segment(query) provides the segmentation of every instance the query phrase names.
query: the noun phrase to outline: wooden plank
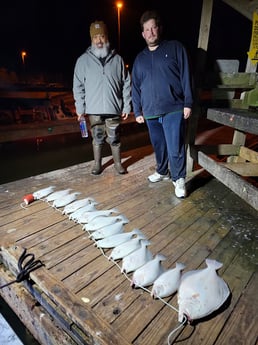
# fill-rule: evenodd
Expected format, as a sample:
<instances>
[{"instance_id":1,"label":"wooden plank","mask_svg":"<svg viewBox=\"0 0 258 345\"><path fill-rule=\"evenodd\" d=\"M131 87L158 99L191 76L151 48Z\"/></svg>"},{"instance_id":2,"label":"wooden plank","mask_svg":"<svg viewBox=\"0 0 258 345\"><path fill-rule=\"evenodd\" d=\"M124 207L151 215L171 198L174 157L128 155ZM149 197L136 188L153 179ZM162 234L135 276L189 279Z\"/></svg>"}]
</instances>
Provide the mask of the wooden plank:
<instances>
[{"instance_id":1,"label":"wooden plank","mask_svg":"<svg viewBox=\"0 0 258 345\"><path fill-rule=\"evenodd\" d=\"M244 146L246 141L246 133L243 132L236 129L235 128L232 143L232 144L242 146ZM240 162L244 160L239 156L230 156L232 157L228 157L227 161L230 163L231 162Z\"/></svg>"},{"instance_id":2,"label":"wooden plank","mask_svg":"<svg viewBox=\"0 0 258 345\"><path fill-rule=\"evenodd\" d=\"M252 222L248 215L246 219L242 218L242 215L247 215L246 209L239 208L240 199L234 196L235 203L230 197L234 195L230 191L227 197L220 201L225 206L220 209L221 218L218 221L217 235L223 236L223 241L220 241L216 247L211 252L211 257L223 263L222 267L218 273L228 284L233 296L230 302L226 304L223 308L209 317L202 320L191 327L187 326L171 336L171 343L176 342L184 344L219 344L228 344L227 331L225 330L228 320L234 313L240 297L245 291L246 287L249 283L250 278L256 270L256 259L251 253L257 244L256 237L256 232L257 228L256 221ZM252 339L253 335L249 336L241 336L235 322L235 331L234 335L243 340L242 345L246 340L249 345L249 339ZM224 218L231 214L232 216L230 223L224 222ZM256 311L256 307L253 314L250 310L250 318L257 319ZM247 222L249 225L249 240L245 239L248 231L246 227ZM205 200L209 200L209 194L210 189L206 191ZM220 338L217 342L217 334L220 334ZM227 338L227 342L223 342L224 336ZM220 184L216 184L220 189ZM212 183L216 182L215 178ZM237 212L237 216L233 216ZM160 325L157 325L158 330ZM193 257L195 261L195 254Z\"/></svg>"},{"instance_id":3,"label":"wooden plank","mask_svg":"<svg viewBox=\"0 0 258 345\"><path fill-rule=\"evenodd\" d=\"M200 25L198 41L198 55L196 60L195 73L194 80L195 78L195 93L194 98L197 99L199 98L199 89L203 84L203 79L205 75L205 70L209 37L212 15L213 4L213 0L206 0L202 2L202 9ZM198 102L194 102L192 113L188 121L186 134L187 156L187 175L191 174L193 170L193 165L194 163L189 151L190 145L194 144L197 130L199 116L201 111L200 106Z\"/></svg>"},{"instance_id":4,"label":"wooden plank","mask_svg":"<svg viewBox=\"0 0 258 345\"><path fill-rule=\"evenodd\" d=\"M250 162L254 163L258 163L258 152L255 151L243 146L240 147L239 156L242 158Z\"/></svg>"},{"instance_id":5,"label":"wooden plank","mask_svg":"<svg viewBox=\"0 0 258 345\"><path fill-rule=\"evenodd\" d=\"M213 155L223 155L221 156L228 155L238 155L239 153L240 147L235 145L229 144L221 144L217 145L191 145L190 148L190 152L191 156L194 160L194 161L198 163L198 152L201 151L206 154Z\"/></svg>"},{"instance_id":6,"label":"wooden plank","mask_svg":"<svg viewBox=\"0 0 258 345\"><path fill-rule=\"evenodd\" d=\"M220 164L241 176L258 176L258 164L256 163L222 163L224 162L220 163Z\"/></svg>"},{"instance_id":7,"label":"wooden plank","mask_svg":"<svg viewBox=\"0 0 258 345\"><path fill-rule=\"evenodd\" d=\"M223 0L224 2L240 13L247 18L252 21L253 17L253 12L255 12L257 10L258 6L258 1L256 0L251 1L247 2L246 0Z\"/></svg>"},{"instance_id":8,"label":"wooden plank","mask_svg":"<svg viewBox=\"0 0 258 345\"><path fill-rule=\"evenodd\" d=\"M98 318L96 314L84 304L70 291L59 281L42 267L38 270L31 272L30 277L37 285L39 289L43 291L73 322L81 329L83 330L88 337L88 343L93 345L97 342L104 345L111 344L129 344L119 333L113 331L109 324ZM5 248L1 247L1 254L3 261L7 264L8 262L8 268L12 270L15 268L15 264L18 260L22 252L20 248L16 247Z\"/></svg>"},{"instance_id":9,"label":"wooden plank","mask_svg":"<svg viewBox=\"0 0 258 345\"><path fill-rule=\"evenodd\" d=\"M256 187L247 182L236 174L223 166L214 161L214 160L200 151L198 153L198 161L201 166L220 181L234 192L240 197L244 200L255 209L258 210L258 192Z\"/></svg>"},{"instance_id":10,"label":"wooden plank","mask_svg":"<svg viewBox=\"0 0 258 345\"><path fill-rule=\"evenodd\" d=\"M40 212L32 214L28 217L19 218L18 220L11 223L4 224L1 228L1 232L4 234L8 234L9 238L13 240L18 237L19 239L24 238L28 236L32 233L36 233L40 231L42 227L47 227L60 222L64 220L61 214L56 212L52 212L51 207L44 209Z\"/></svg>"},{"instance_id":11,"label":"wooden plank","mask_svg":"<svg viewBox=\"0 0 258 345\"><path fill-rule=\"evenodd\" d=\"M211 21L212 16L213 0L205 0L207 1L203 1L201 18L198 43L198 48L207 51L209 39L209 36Z\"/></svg>"},{"instance_id":12,"label":"wooden plank","mask_svg":"<svg viewBox=\"0 0 258 345\"><path fill-rule=\"evenodd\" d=\"M4 288L0 290L0 293L2 297L9 305L14 312L18 315L20 320L33 336L40 344L44 344L47 342L48 344L57 345L61 344L66 345L77 345L73 340L60 326L45 310L31 295L24 287L23 284L19 284L12 284L12 288ZM0 284L1 286L14 280L14 276L4 268L2 263L0 266Z\"/></svg>"},{"instance_id":13,"label":"wooden plank","mask_svg":"<svg viewBox=\"0 0 258 345\"><path fill-rule=\"evenodd\" d=\"M235 309L235 313L232 314L224 329L223 334L219 335L218 339L218 343L223 345L227 345L231 342L239 343L239 338L236 334L241 334L241 338L244 345L253 345L257 344L257 328L258 316L257 312L258 306L258 297L256 292L258 284L258 277L257 272L253 274L244 291L244 292L240 297ZM255 334L251 331L256 329Z\"/></svg>"},{"instance_id":14,"label":"wooden plank","mask_svg":"<svg viewBox=\"0 0 258 345\"><path fill-rule=\"evenodd\" d=\"M208 119L227 126L232 127L241 131L254 134L258 134L258 118L257 114L248 111L243 109L226 109L212 108L207 109L207 117Z\"/></svg>"},{"instance_id":15,"label":"wooden plank","mask_svg":"<svg viewBox=\"0 0 258 345\"><path fill-rule=\"evenodd\" d=\"M240 72L229 73L223 72L219 72L215 75L214 79L215 78L213 82L216 84L216 88L230 89L234 90L237 89L251 89L255 88L257 75L256 73Z\"/></svg>"},{"instance_id":16,"label":"wooden plank","mask_svg":"<svg viewBox=\"0 0 258 345\"><path fill-rule=\"evenodd\" d=\"M152 344L167 345L167 335L178 326L177 312L168 305L177 308L176 294L166 299L169 305L157 300L152 300L148 293L140 289L131 290L130 283L131 274L126 277L120 271L121 260L116 264L108 260L88 237L88 233L83 231L81 225L75 223L43 201L34 202L26 209L17 211L15 205L19 207L20 195L25 189L25 184L32 192L40 185L44 187L55 183L58 189L68 185L75 190L81 189L84 196L92 196L100 203L96 206L101 209L115 207L131 221L125 227L126 232L138 226L151 242L150 248L153 253L161 252L167 256L164 267L171 267L178 261L187 263L187 270L203 267L206 256L224 262L219 272L236 292L233 307L196 326L196 339L190 326L180 330L173 335L185 344L192 341L194 345L202 343L220 345L216 341L237 305L238 297L249 283L253 268L248 264L248 259L254 260L253 254L257 245L256 237L250 237L250 232L256 232L257 222L251 216L252 209L221 183L205 173L188 182L189 197L182 200L175 197L171 181L152 184L147 181L147 175L155 170L155 161L152 154L136 151L135 155L131 153L125 156L132 162L128 165L130 173L124 176L114 174L112 166L108 166L101 176L90 176L90 162L5 185L0 195L4 220L4 214L8 217L8 207L15 216L12 223L11 216L3 232L0 226L0 236L13 227L17 229L15 234L10 233L8 238L20 247L25 247L44 263L45 267L34 272L38 290L60 309L69 323L83 331L84 323L81 306L86 307L86 317L94 319L83 335L97 342L93 325L95 317L104 327L107 323L111 332L126 339L127 343L146 345ZM78 300L80 304L77 315L70 317L77 305ZM239 239L240 235L251 247L249 248ZM66 290L72 294L71 307ZM242 262L238 269L241 257L248 258L247 262ZM56 284L56 280L66 292L59 293L60 286ZM28 223L27 231L19 228ZM17 265L17 255L14 259L13 266ZM41 219L53 217L54 221ZM242 274L242 267L246 268L246 273ZM110 156L104 161L109 162ZM3 205L8 202L7 208Z\"/></svg>"}]
</instances>

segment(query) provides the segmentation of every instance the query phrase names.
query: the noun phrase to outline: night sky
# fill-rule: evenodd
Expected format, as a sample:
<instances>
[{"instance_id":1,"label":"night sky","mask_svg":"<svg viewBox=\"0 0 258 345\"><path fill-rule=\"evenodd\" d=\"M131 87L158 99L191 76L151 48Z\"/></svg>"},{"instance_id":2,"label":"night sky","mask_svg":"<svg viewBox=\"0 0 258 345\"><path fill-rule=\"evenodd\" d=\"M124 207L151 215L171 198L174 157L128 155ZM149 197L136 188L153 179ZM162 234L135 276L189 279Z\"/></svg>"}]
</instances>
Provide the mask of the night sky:
<instances>
[{"instance_id":1,"label":"night sky","mask_svg":"<svg viewBox=\"0 0 258 345\"><path fill-rule=\"evenodd\" d=\"M109 37L113 48L118 48L117 19L117 13L116 2L112 0L75 0L71 1L57 0L30 0L16 1L10 0L1 3L0 22L1 43L0 60L0 68L5 68L9 71L19 72L23 68L21 56L21 51L25 50L28 54L25 60L25 67L29 73L48 73L61 74L71 81L74 65L78 56L82 54L90 44L89 27L94 20L103 20L107 23L109 30ZM178 39L185 45L188 50L193 63L196 56L202 0L180 0L176 1L155 0L123 0L124 5L121 11L121 54L126 62L131 66L137 53L144 48L145 44L140 32L139 18L145 9L157 9L163 17L165 37L169 39ZM209 47L208 51L212 58L238 58L242 64L240 68L244 70L251 37L252 23L220 0L215 0Z\"/></svg>"}]
</instances>

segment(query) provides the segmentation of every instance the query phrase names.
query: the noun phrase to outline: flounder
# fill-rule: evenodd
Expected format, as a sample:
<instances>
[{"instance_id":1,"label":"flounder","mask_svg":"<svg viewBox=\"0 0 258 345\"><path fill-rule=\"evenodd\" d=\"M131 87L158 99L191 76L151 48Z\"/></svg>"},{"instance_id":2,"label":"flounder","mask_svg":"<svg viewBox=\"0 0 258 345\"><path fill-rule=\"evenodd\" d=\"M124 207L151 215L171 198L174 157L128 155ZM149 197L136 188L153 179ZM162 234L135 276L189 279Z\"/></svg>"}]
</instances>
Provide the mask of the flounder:
<instances>
[{"instance_id":1,"label":"flounder","mask_svg":"<svg viewBox=\"0 0 258 345\"><path fill-rule=\"evenodd\" d=\"M41 199L54 192L55 186L50 186L45 188L44 188L37 191L33 193L33 196L35 200Z\"/></svg>"},{"instance_id":2,"label":"flounder","mask_svg":"<svg viewBox=\"0 0 258 345\"><path fill-rule=\"evenodd\" d=\"M150 285L164 272L164 268L162 266L161 261L167 260L165 256L161 254L157 254L154 258L136 270L134 272L132 278L131 285L133 288L138 287L144 287Z\"/></svg>"},{"instance_id":3,"label":"flounder","mask_svg":"<svg viewBox=\"0 0 258 345\"><path fill-rule=\"evenodd\" d=\"M112 209L102 210L98 210L86 212L81 215L82 216L78 218L78 222L82 224L89 223L95 218L97 217L104 216L108 216L112 214L113 213L118 213L120 212L116 209L114 208Z\"/></svg>"},{"instance_id":4,"label":"flounder","mask_svg":"<svg viewBox=\"0 0 258 345\"><path fill-rule=\"evenodd\" d=\"M140 244L140 248L136 250L130 254L124 257L122 263L121 272L129 273L130 272L134 271L145 264L149 261L153 259L153 256L151 252L151 251L146 247L152 243L148 240L142 240Z\"/></svg>"},{"instance_id":5,"label":"flounder","mask_svg":"<svg viewBox=\"0 0 258 345\"><path fill-rule=\"evenodd\" d=\"M96 246L99 248L113 248L121 244L130 240L133 236L138 234L142 234L142 232L138 229L133 229L132 231L128 232L120 233L100 239L101 240L96 241ZM97 231L92 234L94 235Z\"/></svg>"},{"instance_id":6,"label":"flounder","mask_svg":"<svg viewBox=\"0 0 258 345\"><path fill-rule=\"evenodd\" d=\"M73 212L69 215L69 219L74 221L77 222L78 222L79 217L85 212L92 211L96 210L95 204L98 204L95 202L91 202L90 204L83 206L85 207L80 208L74 212Z\"/></svg>"},{"instance_id":7,"label":"flounder","mask_svg":"<svg viewBox=\"0 0 258 345\"><path fill-rule=\"evenodd\" d=\"M113 224L119 221L121 221L125 224L129 222L129 220L123 215L120 215L116 216L100 216L95 218L90 222L86 224L83 228L85 230L90 231L94 231L104 227L108 225Z\"/></svg>"},{"instance_id":8,"label":"flounder","mask_svg":"<svg viewBox=\"0 0 258 345\"><path fill-rule=\"evenodd\" d=\"M61 213L66 214L70 214L83 207L86 206L92 202L96 200L93 199L88 197L88 198L81 199L74 201L71 203L65 206L63 212Z\"/></svg>"},{"instance_id":9,"label":"flounder","mask_svg":"<svg viewBox=\"0 0 258 345\"><path fill-rule=\"evenodd\" d=\"M71 203L75 200L76 200L78 195L82 193L76 192L73 193L67 194L57 199L55 199L52 205L54 207L58 208L63 207Z\"/></svg>"},{"instance_id":10,"label":"flounder","mask_svg":"<svg viewBox=\"0 0 258 345\"><path fill-rule=\"evenodd\" d=\"M173 294L178 290L180 283L181 279L182 271L185 267L185 265L181 263L176 263L176 267L171 269L169 269L164 272L154 281L153 286L151 292L151 296L154 298L161 298L169 296Z\"/></svg>"},{"instance_id":11,"label":"flounder","mask_svg":"<svg viewBox=\"0 0 258 345\"><path fill-rule=\"evenodd\" d=\"M56 191L47 196L45 200L48 202L53 201L66 195L70 193L69 192L72 190L69 188L67 189Z\"/></svg>"},{"instance_id":12,"label":"flounder","mask_svg":"<svg viewBox=\"0 0 258 345\"><path fill-rule=\"evenodd\" d=\"M124 221L122 220L116 222L105 226L91 233L89 237L95 240L104 239L108 238L114 235L121 234L123 233L124 229Z\"/></svg>"},{"instance_id":13,"label":"flounder","mask_svg":"<svg viewBox=\"0 0 258 345\"><path fill-rule=\"evenodd\" d=\"M218 275L216 271L224 265L216 260L206 259L207 268L187 272L182 275L181 282L178 291L178 299L179 311L178 318L179 322L182 322L185 315L190 323L193 320L202 318L210 314L222 306L229 296L230 292L229 288L225 281L220 277Z\"/></svg>"},{"instance_id":14,"label":"flounder","mask_svg":"<svg viewBox=\"0 0 258 345\"><path fill-rule=\"evenodd\" d=\"M109 261L110 259L115 260L121 259L123 258L136 250L141 247L141 241L146 239L145 235L141 234L139 234L134 238L115 247L114 247L109 256Z\"/></svg>"}]
</instances>

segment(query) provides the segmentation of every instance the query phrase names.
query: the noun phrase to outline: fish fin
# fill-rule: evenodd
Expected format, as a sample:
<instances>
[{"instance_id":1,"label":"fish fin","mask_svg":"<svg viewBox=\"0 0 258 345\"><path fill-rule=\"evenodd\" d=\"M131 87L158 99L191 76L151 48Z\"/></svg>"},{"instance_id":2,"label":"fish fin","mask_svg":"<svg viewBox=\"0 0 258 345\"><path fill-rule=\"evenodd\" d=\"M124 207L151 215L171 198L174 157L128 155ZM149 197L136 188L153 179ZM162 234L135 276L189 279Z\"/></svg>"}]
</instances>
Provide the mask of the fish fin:
<instances>
[{"instance_id":1,"label":"fish fin","mask_svg":"<svg viewBox=\"0 0 258 345\"><path fill-rule=\"evenodd\" d=\"M125 215L121 214L118 216L117 215L117 220L120 220L124 222L122 223L129 223L129 221Z\"/></svg>"},{"instance_id":2,"label":"fish fin","mask_svg":"<svg viewBox=\"0 0 258 345\"><path fill-rule=\"evenodd\" d=\"M180 271L184 269L186 266L185 264L176 262L176 268L180 270Z\"/></svg>"},{"instance_id":3,"label":"fish fin","mask_svg":"<svg viewBox=\"0 0 258 345\"><path fill-rule=\"evenodd\" d=\"M164 255L159 253L155 255L157 256L155 258L159 260L160 261L164 261L168 258Z\"/></svg>"},{"instance_id":4,"label":"fish fin","mask_svg":"<svg viewBox=\"0 0 258 345\"><path fill-rule=\"evenodd\" d=\"M205 261L207 266L210 268L214 268L212 269L216 270L220 269L223 265L224 264L220 262L212 259L207 258Z\"/></svg>"}]
</instances>

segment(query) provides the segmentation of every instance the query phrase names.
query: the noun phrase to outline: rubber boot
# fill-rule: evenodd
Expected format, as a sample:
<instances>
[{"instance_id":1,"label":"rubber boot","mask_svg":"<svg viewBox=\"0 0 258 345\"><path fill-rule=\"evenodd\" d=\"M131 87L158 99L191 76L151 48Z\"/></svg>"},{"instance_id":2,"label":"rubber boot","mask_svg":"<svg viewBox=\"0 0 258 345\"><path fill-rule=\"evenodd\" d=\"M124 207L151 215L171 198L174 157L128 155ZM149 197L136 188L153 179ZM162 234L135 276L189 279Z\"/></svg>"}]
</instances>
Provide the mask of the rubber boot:
<instances>
[{"instance_id":1,"label":"rubber boot","mask_svg":"<svg viewBox=\"0 0 258 345\"><path fill-rule=\"evenodd\" d=\"M119 174L124 174L127 172L121 164L120 150L120 146L118 144L117 146L111 145L111 149L114 162L114 166L116 170Z\"/></svg>"},{"instance_id":2,"label":"rubber boot","mask_svg":"<svg viewBox=\"0 0 258 345\"><path fill-rule=\"evenodd\" d=\"M93 175L97 175L101 174L102 170L102 163L101 165L102 156L101 158L102 145L94 145L93 143L93 151L94 159L95 163L93 168L91 172Z\"/></svg>"}]
</instances>

